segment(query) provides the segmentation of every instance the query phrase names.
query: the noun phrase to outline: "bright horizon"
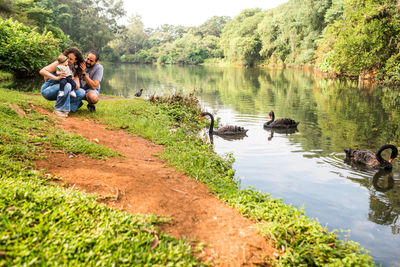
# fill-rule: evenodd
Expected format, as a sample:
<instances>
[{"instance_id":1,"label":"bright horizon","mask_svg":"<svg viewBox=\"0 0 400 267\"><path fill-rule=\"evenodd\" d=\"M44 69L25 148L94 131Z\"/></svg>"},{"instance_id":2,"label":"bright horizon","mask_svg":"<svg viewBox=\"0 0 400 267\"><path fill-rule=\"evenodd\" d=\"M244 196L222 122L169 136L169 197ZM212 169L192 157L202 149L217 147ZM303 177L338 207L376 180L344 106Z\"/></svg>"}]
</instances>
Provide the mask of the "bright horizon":
<instances>
[{"instance_id":1,"label":"bright horizon","mask_svg":"<svg viewBox=\"0 0 400 267\"><path fill-rule=\"evenodd\" d=\"M135 0L132 1L124 0L124 8L127 13L127 18L131 17L135 15L141 15L145 28L155 28L164 24L187 26L199 26L214 16L228 16L232 18L234 17L246 9L259 8L266 10L276 7L290 0L249 0L245 1L213 0L206 0L193 2L185 0L171 0L167 1L159 0L144 0L139 1ZM126 17L123 21L127 21Z\"/></svg>"}]
</instances>

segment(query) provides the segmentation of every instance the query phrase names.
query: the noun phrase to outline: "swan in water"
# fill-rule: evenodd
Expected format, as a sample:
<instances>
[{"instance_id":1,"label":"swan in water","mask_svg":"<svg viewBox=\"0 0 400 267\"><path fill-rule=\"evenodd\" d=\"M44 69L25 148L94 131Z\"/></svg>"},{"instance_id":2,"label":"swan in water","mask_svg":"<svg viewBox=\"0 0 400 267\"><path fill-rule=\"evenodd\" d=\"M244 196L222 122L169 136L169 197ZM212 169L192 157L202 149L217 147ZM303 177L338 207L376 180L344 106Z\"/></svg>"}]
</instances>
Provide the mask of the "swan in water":
<instances>
[{"instance_id":1,"label":"swan in water","mask_svg":"<svg viewBox=\"0 0 400 267\"><path fill-rule=\"evenodd\" d=\"M270 118L271 120L264 123L264 127L267 128L295 128L300 123L293 120L294 119L286 118L280 118L276 120L275 121L275 116L273 111L271 110L269 113Z\"/></svg>"},{"instance_id":2,"label":"swan in water","mask_svg":"<svg viewBox=\"0 0 400 267\"><path fill-rule=\"evenodd\" d=\"M377 152L375 153L371 151L366 150L354 149L346 149L344 150L346 154L346 159L354 163L359 164L363 164L371 168L379 169L392 170L392 161L396 158L398 154L398 150L396 146L390 144L386 144L379 148ZM390 157L388 161L382 158L381 153L387 149L391 149L391 153Z\"/></svg>"},{"instance_id":3,"label":"swan in water","mask_svg":"<svg viewBox=\"0 0 400 267\"><path fill-rule=\"evenodd\" d=\"M227 125L215 130L213 129L214 127L214 118L212 114L207 112L203 112L200 117L201 118L206 115L210 116L211 120L209 131L210 134L215 134L221 136L243 135L245 135L248 130L249 129L244 129L243 127L239 126Z\"/></svg>"}]
</instances>

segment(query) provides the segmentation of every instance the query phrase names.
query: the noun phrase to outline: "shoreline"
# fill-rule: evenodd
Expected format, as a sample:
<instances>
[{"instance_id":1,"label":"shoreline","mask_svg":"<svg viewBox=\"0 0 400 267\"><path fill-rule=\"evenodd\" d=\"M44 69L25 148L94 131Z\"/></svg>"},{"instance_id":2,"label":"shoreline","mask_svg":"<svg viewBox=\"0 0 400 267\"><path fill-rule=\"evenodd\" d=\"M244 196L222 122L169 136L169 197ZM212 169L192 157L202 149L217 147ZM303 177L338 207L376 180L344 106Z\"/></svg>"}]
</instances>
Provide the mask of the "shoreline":
<instances>
[{"instance_id":1,"label":"shoreline","mask_svg":"<svg viewBox=\"0 0 400 267\"><path fill-rule=\"evenodd\" d=\"M188 96L175 99L159 98L155 102L139 100L124 100L104 101L100 102L102 114L89 114L85 111L80 111L74 116L83 117L90 117L115 129L124 129L129 134L142 136L148 140L164 147L160 157L178 170L183 172L194 180L206 184L210 191L222 201L233 207L250 220L255 221L260 232L268 240L274 240L276 247L280 249L276 264L322 264L343 262L351 262L355 264L373 265L372 260L356 242L339 240L334 232L329 232L317 222L305 216L304 212L292 206L288 206L266 194L250 189L240 190L232 168L233 158L222 159L195 135L187 135L188 132L195 132L206 125L198 125L193 128L191 122L197 121L198 106L194 100ZM172 105L179 110L185 110L185 119L181 121L175 121L175 114L171 114ZM34 103L50 110L53 103L36 96ZM7 92L21 98L21 93ZM22 104L16 100L16 104Z\"/></svg>"}]
</instances>

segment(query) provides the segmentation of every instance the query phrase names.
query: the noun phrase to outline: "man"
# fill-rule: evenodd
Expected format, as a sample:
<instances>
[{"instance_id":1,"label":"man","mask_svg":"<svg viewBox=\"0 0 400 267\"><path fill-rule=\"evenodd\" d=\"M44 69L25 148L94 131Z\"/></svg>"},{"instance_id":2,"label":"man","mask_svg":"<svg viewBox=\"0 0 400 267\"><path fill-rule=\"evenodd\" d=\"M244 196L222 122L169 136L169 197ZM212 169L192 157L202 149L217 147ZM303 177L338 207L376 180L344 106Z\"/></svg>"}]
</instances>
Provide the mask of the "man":
<instances>
[{"instance_id":1,"label":"man","mask_svg":"<svg viewBox=\"0 0 400 267\"><path fill-rule=\"evenodd\" d=\"M93 50L89 52L87 58L85 62L81 63L81 67L83 75L80 80L81 88L85 90L86 94L85 97L88 103L87 106L90 112L96 112L95 104L98 102L99 98L100 83L102 79L103 75L103 66L98 63L99 59L99 55L97 51Z\"/></svg>"}]
</instances>

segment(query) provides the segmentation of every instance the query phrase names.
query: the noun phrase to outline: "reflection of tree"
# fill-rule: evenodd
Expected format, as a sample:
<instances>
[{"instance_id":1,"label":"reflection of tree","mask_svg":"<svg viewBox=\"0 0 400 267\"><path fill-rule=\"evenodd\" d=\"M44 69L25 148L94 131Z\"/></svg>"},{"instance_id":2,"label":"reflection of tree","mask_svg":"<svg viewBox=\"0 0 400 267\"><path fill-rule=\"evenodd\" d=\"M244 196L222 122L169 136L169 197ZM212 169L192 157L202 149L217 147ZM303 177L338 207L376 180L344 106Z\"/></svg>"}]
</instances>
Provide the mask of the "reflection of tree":
<instances>
[{"instance_id":1,"label":"reflection of tree","mask_svg":"<svg viewBox=\"0 0 400 267\"><path fill-rule=\"evenodd\" d=\"M374 195L370 195L370 212L368 213L368 217L370 221L374 222L381 225L391 225L399 215L398 213L393 210L393 207L391 203L388 203Z\"/></svg>"}]
</instances>

